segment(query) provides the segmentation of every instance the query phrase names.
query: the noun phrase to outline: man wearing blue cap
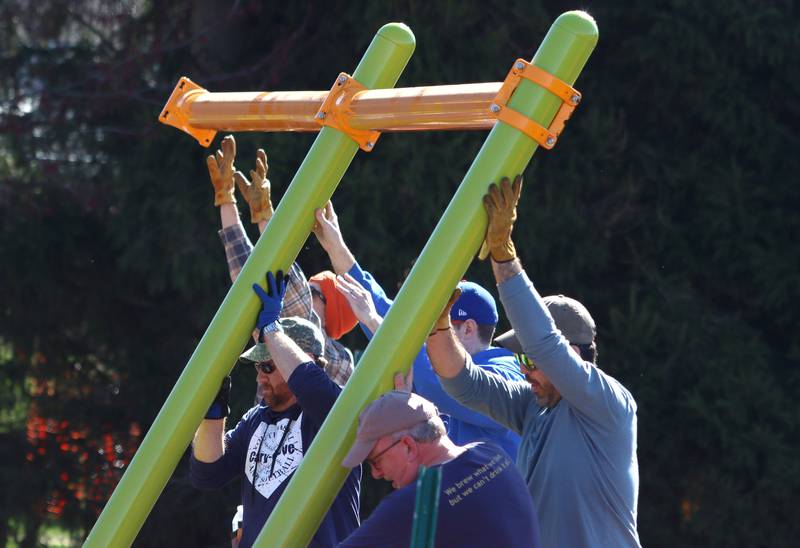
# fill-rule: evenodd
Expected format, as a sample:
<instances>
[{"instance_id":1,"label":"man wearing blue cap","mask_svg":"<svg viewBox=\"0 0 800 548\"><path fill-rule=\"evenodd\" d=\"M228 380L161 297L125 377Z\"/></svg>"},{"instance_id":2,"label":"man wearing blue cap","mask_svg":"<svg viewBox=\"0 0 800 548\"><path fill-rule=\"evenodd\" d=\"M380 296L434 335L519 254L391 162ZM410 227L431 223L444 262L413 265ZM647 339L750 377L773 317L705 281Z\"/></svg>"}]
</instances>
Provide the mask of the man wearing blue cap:
<instances>
[{"instance_id":1,"label":"man wearing blue cap","mask_svg":"<svg viewBox=\"0 0 800 548\"><path fill-rule=\"evenodd\" d=\"M380 286L368 272L363 271L344 242L333 205L329 201L325 208L317 210L314 232L329 256L334 270L338 275L338 288L346 295L368 338L374 334L392 303ZM497 307L494 299L486 289L472 282L462 281L459 285L462 295L452 308L451 316L455 333L478 367L512 381L524 381L513 352L490 345L498 319ZM493 441L505 450L512 458L516 459L520 439L517 434L482 414L467 408L445 393L432 369L424 345L413 363L414 391L434 403L447 421L448 435L455 443L461 445L484 439Z\"/></svg>"}]
</instances>

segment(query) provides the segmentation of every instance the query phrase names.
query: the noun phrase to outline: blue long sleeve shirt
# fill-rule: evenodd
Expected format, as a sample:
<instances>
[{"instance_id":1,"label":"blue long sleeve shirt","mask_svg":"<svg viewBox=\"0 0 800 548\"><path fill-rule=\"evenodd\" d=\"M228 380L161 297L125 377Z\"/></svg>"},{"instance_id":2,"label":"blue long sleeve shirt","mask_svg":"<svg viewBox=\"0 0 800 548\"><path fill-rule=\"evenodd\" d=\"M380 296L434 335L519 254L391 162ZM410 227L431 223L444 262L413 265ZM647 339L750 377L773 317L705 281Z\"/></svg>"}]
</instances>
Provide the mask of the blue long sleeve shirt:
<instances>
[{"instance_id":1,"label":"blue long sleeve shirt","mask_svg":"<svg viewBox=\"0 0 800 548\"><path fill-rule=\"evenodd\" d=\"M465 368L454 378L441 380L445 390L464 405L485 414L523 435L516 465L527 483L537 509L543 546L596 547L640 547L637 526L638 483L637 438L637 406L630 392L614 378L578 356L556 327L543 301L525 273L521 273L499 285L500 299L525 352L547 376L563 398L552 408L540 408L528 382L512 382L474 366L468 358Z\"/></svg>"},{"instance_id":2,"label":"blue long sleeve shirt","mask_svg":"<svg viewBox=\"0 0 800 548\"><path fill-rule=\"evenodd\" d=\"M519 435L492 419L461 404L445 392L431 366L424 344L413 362L414 391L434 403L447 422L449 436L456 444L461 445L480 440L489 440L501 446L512 458L516 459L520 441ZM524 380L514 355L506 349L490 347L472 356L473 362L482 369L511 381ZM357 261L348 273L371 294L377 312L382 318L386 315L393 301L387 297L384 291L369 273L361 269ZM370 339L373 334L362 323L361 328Z\"/></svg>"}]
</instances>

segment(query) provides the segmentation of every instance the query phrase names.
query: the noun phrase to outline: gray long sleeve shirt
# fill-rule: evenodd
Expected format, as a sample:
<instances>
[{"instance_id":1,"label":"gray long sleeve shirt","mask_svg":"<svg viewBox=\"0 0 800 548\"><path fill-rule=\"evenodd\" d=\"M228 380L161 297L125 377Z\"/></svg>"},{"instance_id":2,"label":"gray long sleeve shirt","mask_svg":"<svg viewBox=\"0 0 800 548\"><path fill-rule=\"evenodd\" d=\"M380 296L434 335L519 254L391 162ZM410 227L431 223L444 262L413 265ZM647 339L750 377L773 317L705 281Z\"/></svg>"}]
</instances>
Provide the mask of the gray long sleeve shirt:
<instances>
[{"instance_id":1,"label":"gray long sleeve shirt","mask_svg":"<svg viewBox=\"0 0 800 548\"><path fill-rule=\"evenodd\" d=\"M465 368L453 379L440 379L445 390L462 404L483 413L522 436L517 465L528 486L538 511L542 547L640 547L636 524L638 496L637 425L636 404L630 392L615 379L579 357L556 327L542 299L525 273L521 273L499 285L499 294L507 315L525 352L545 374L563 397L553 408L540 408L528 382L512 382L474 366L468 356Z\"/></svg>"}]
</instances>

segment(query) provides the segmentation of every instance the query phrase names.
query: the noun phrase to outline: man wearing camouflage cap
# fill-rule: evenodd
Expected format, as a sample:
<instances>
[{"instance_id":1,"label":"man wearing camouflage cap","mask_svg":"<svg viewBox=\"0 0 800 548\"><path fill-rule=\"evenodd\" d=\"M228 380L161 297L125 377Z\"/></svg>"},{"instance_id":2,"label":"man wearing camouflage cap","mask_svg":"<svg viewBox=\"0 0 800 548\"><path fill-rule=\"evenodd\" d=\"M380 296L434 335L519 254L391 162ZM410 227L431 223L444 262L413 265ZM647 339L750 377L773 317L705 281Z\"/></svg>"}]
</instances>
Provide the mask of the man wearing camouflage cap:
<instances>
[{"instance_id":1,"label":"man wearing camouflage cap","mask_svg":"<svg viewBox=\"0 0 800 548\"><path fill-rule=\"evenodd\" d=\"M617 380L596 366L596 325L586 308L579 301L560 295L541 298L517 258L511 234L522 183L519 175L512 184L504 178L499 185L492 184L483 202L490 218L481 259L489 253L502 304L514 330L498 337L494 342L517 353L520 366L527 382L508 381L474 366L468 353L459 344L450 327L449 309L457 297L457 289L427 341L427 349L433 366L447 392L464 405L481 412L522 435L517 463L537 507L542 546L597 547L640 547L637 526L638 481L636 402L628 390Z\"/></svg>"},{"instance_id":2,"label":"man wearing camouflage cap","mask_svg":"<svg viewBox=\"0 0 800 548\"><path fill-rule=\"evenodd\" d=\"M286 278L280 273L267 275L267 292L256 283L253 288L263 302L257 321L260 342L240 356L240 364L255 367L257 381L263 398L260 404L250 409L233 429L225 433L225 418L228 414L229 377L195 434L190 468L192 482L197 488L218 489L241 474L241 494L243 505L243 525L240 546L249 547L258 535L342 390L324 371L324 337L319 328L308 320L299 317L279 318L286 289ZM361 469L357 466L349 475L313 538L313 546L335 546L359 526L358 516Z\"/></svg>"}]
</instances>

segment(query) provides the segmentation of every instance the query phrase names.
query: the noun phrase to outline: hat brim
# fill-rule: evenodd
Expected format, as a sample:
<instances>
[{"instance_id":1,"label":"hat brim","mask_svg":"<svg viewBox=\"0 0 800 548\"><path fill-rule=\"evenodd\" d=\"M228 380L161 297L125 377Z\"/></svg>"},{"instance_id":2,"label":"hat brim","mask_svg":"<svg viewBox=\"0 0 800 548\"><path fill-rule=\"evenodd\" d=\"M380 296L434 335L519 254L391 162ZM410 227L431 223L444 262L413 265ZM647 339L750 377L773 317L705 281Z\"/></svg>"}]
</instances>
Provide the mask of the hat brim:
<instances>
[{"instance_id":1,"label":"hat brim","mask_svg":"<svg viewBox=\"0 0 800 548\"><path fill-rule=\"evenodd\" d=\"M258 343L242 354L241 354L238 360L241 363L248 364L267 361L272 357L265 343Z\"/></svg>"},{"instance_id":2,"label":"hat brim","mask_svg":"<svg viewBox=\"0 0 800 548\"><path fill-rule=\"evenodd\" d=\"M520 343L515 334L514 328L494 338L494 343L498 346L502 347L514 353L520 354L524 353Z\"/></svg>"},{"instance_id":3,"label":"hat brim","mask_svg":"<svg viewBox=\"0 0 800 548\"><path fill-rule=\"evenodd\" d=\"M361 464L367 457L375 445L376 440L359 440L357 439L346 456L345 457L342 462L342 466L348 468L353 468Z\"/></svg>"}]
</instances>

